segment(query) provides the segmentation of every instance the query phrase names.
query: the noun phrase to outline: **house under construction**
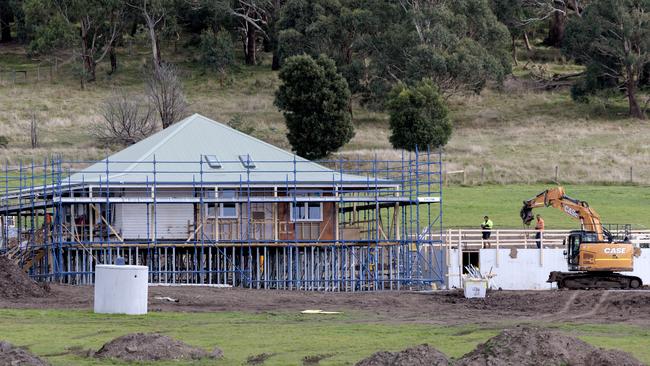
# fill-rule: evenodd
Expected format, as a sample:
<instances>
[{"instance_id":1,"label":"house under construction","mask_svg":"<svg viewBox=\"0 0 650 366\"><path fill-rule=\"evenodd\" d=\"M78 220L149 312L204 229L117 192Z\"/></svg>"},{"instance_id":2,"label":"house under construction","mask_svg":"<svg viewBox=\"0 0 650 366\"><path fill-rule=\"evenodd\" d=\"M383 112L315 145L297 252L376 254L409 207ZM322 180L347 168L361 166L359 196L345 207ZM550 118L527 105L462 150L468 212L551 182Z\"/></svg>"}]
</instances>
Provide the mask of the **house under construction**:
<instances>
[{"instance_id":1,"label":"house under construction","mask_svg":"<svg viewBox=\"0 0 650 366\"><path fill-rule=\"evenodd\" d=\"M441 249L442 219L441 154L425 152L406 153L394 160L359 159L312 162L199 115L194 115L98 162L65 161L58 159L14 167L5 167L0 212L2 223L0 250L16 260L31 276L40 280L79 284L92 283L95 264L114 264L119 256L127 263L149 266L150 283L223 285L256 288L349 291L419 288L444 283L444 260Z\"/></svg>"}]
</instances>

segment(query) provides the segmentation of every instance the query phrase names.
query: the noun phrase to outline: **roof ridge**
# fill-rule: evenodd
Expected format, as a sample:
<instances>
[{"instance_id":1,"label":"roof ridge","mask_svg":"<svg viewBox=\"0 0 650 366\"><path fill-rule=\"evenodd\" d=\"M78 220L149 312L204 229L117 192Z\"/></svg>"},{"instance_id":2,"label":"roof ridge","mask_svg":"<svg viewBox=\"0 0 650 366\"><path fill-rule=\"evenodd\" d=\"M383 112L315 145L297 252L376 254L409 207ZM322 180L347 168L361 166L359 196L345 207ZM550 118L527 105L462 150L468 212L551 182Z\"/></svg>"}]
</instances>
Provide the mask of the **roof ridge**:
<instances>
[{"instance_id":1,"label":"roof ridge","mask_svg":"<svg viewBox=\"0 0 650 366\"><path fill-rule=\"evenodd\" d=\"M273 149L284 153L289 154L297 158L297 160L301 160L314 163L320 166L323 166L312 161L302 157L292 152L287 151L281 148L262 140L250 135L244 133L236 129L231 127L225 123L219 122L204 116L200 114L196 113L195 115L199 116L203 118L221 126L231 131L244 137L255 141L256 142L263 144Z\"/></svg>"},{"instance_id":2,"label":"roof ridge","mask_svg":"<svg viewBox=\"0 0 650 366\"><path fill-rule=\"evenodd\" d=\"M190 122L195 120L196 116L201 116L196 113L186 118L179 123L174 126L175 130L171 131L171 132L143 154L137 160L133 162L121 172L118 174L109 176L108 179L113 178L119 177L127 174L133 170L136 166L144 161L148 156L152 154L176 135L186 127ZM158 132L158 133L166 131L164 129ZM156 134L149 136L150 137L156 136ZM108 157L104 160L110 159Z\"/></svg>"}]
</instances>

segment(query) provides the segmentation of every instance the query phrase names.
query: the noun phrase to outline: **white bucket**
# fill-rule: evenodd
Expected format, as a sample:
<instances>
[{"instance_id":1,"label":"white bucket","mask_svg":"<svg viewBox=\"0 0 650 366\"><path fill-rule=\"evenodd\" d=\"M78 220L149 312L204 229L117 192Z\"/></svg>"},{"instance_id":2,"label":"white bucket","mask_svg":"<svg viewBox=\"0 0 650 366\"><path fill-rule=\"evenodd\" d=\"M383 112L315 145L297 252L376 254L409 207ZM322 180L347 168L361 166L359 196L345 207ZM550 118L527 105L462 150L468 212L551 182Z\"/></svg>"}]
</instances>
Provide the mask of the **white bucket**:
<instances>
[{"instance_id":1,"label":"white bucket","mask_svg":"<svg viewBox=\"0 0 650 366\"><path fill-rule=\"evenodd\" d=\"M148 269L146 266L124 265L97 265L95 272L94 305L94 313L122 314L138 315L147 313L148 290Z\"/></svg>"},{"instance_id":2,"label":"white bucket","mask_svg":"<svg viewBox=\"0 0 650 366\"><path fill-rule=\"evenodd\" d=\"M464 284L464 294L465 298L485 298L488 280L484 279L465 279Z\"/></svg>"}]
</instances>

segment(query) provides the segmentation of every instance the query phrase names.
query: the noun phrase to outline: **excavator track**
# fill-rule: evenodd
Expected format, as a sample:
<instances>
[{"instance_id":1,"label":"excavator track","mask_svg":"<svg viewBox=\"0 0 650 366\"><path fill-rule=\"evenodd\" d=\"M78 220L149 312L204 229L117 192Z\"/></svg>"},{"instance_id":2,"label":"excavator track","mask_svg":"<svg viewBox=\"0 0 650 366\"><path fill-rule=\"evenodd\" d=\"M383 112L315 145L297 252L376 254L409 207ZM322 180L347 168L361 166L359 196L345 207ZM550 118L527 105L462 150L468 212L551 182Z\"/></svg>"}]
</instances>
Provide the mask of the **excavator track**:
<instances>
[{"instance_id":1,"label":"excavator track","mask_svg":"<svg viewBox=\"0 0 650 366\"><path fill-rule=\"evenodd\" d=\"M546 281L551 283L556 282L559 289L610 289L614 288L619 289L636 289L643 285L642 281L639 277L623 275L618 273L610 272L559 272L555 271L550 273L549 279Z\"/></svg>"}]
</instances>

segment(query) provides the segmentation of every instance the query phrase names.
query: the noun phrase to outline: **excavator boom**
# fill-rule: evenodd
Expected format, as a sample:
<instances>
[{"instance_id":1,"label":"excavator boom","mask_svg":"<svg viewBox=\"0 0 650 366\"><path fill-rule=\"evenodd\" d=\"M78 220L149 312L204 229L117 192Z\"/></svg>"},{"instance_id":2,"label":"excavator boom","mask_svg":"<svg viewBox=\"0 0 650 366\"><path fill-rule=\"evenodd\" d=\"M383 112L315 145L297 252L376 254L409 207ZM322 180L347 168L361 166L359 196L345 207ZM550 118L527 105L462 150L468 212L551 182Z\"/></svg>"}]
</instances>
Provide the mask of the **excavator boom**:
<instances>
[{"instance_id":1,"label":"excavator boom","mask_svg":"<svg viewBox=\"0 0 650 366\"><path fill-rule=\"evenodd\" d=\"M599 215L591 208L587 202L568 197L562 187L557 187L544 191L532 198L525 201L520 213L522 220L525 225L529 225L534 218L532 211L534 208L545 207L552 207L560 210L571 217L580 221L583 230L596 233L598 241L605 241L601 220Z\"/></svg>"}]
</instances>

